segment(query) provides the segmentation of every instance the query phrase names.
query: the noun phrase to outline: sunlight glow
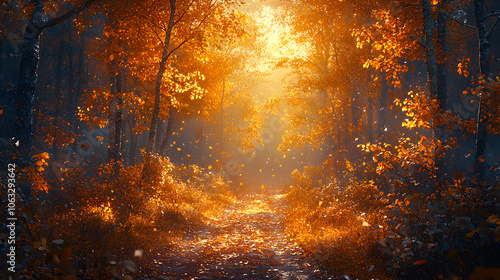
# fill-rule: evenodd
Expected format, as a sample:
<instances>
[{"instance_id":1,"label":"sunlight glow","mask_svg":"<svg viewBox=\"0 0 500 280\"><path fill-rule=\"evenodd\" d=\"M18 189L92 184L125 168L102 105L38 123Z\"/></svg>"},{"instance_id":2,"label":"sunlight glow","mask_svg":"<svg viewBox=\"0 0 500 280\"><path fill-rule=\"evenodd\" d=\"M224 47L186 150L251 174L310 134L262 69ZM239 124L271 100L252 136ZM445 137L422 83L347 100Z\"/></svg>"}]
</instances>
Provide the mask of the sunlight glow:
<instances>
[{"instance_id":1,"label":"sunlight glow","mask_svg":"<svg viewBox=\"0 0 500 280\"><path fill-rule=\"evenodd\" d=\"M91 213L95 213L99 215L102 219L104 221L114 221L115 219L114 215L111 208L110 202L106 203L108 204L103 204L100 206L95 206L90 208L89 211Z\"/></svg>"},{"instance_id":2,"label":"sunlight glow","mask_svg":"<svg viewBox=\"0 0 500 280\"><path fill-rule=\"evenodd\" d=\"M265 54L268 60L261 60L257 67L264 72L270 71L272 68L272 63L284 58L291 59L306 59L310 54L311 44L307 42L299 42L295 39L290 27L280 19L283 13L281 9L264 5L261 10L253 13L252 15L255 19L260 33L262 37L258 39L259 43L265 46Z\"/></svg>"}]
</instances>

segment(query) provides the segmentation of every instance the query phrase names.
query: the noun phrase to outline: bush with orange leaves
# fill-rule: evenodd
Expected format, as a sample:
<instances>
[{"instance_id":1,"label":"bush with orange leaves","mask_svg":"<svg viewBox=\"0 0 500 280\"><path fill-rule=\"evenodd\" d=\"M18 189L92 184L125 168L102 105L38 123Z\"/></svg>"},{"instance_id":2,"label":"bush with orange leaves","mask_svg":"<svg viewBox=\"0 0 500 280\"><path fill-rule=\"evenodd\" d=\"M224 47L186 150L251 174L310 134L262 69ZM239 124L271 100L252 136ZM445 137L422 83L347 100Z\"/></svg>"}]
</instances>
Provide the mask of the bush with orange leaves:
<instances>
[{"instance_id":1,"label":"bush with orange leaves","mask_svg":"<svg viewBox=\"0 0 500 280\"><path fill-rule=\"evenodd\" d=\"M430 132L437 124L446 131L467 122L447 112L436 113L435 102L421 93L410 93L410 98L404 101L397 101L408 117L402 124L410 130L391 143L369 143L359 146L373 161L347 161L342 182L332 174L337 174L328 165L304 168L304 172L293 171L294 182L288 194L289 206L286 210L289 231L307 251L327 267L359 279L391 279L399 277L411 279L488 279L498 270L500 255L500 185L492 172L487 181L480 183L472 172L445 169L441 171L448 175L440 177L435 161L458 152L455 138L437 139ZM497 98L490 95L485 102L488 108L489 132L495 134L498 126ZM489 90L499 89L498 83L487 84Z\"/></svg>"},{"instance_id":2,"label":"bush with orange leaves","mask_svg":"<svg viewBox=\"0 0 500 280\"><path fill-rule=\"evenodd\" d=\"M131 279L136 276L153 273L155 257L157 250L206 220L207 216L219 212L221 208L233 201L233 196L220 176L195 166L174 166L167 158L154 154L144 154L144 163L127 167L112 162L104 164L79 166L72 169L64 170L62 177L50 185L44 179L43 170L32 170L34 196L33 205L25 209L26 217L20 239L24 240L22 250L28 257L20 261L22 265L21 276L31 279L85 279Z\"/></svg>"}]
</instances>

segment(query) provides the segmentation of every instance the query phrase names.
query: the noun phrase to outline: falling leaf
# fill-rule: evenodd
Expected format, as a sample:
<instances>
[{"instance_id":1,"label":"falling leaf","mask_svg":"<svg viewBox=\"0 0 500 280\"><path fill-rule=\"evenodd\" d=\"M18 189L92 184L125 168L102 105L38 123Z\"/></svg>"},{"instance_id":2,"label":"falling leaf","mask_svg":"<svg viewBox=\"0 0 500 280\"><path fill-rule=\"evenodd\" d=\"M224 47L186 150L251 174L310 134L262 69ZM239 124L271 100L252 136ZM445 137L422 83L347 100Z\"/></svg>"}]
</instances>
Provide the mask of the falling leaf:
<instances>
[{"instance_id":1,"label":"falling leaf","mask_svg":"<svg viewBox=\"0 0 500 280\"><path fill-rule=\"evenodd\" d=\"M126 260L123 262L123 266L128 270L132 272L135 272L136 270L136 266L134 262L130 260Z\"/></svg>"},{"instance_id":2,"label":"falling leaf","mask_svg":"<svg viewBox=\"0 0 500 280\"><path fill-rule=\"evenodd\" d=\"M470 238L474 236L478 231L476 230L474 230L470 232L465 235L467 237L465 238Z\"/></svg>"},{"instance_id":3,"label":"falling leaf","mask_svg":"<svg viewBox=\"0 0 500 280\"><path fill-rule=\"evenodd\" d=\"M139 258L143 256L143 250L135 250L134 253L134 257L139 257Z\"/></svg>"},{"instance_id":4,"label":"falling leaf","mask_svg":"<svg viewBox=\"0 0 500 280\"><path fill-rule=\"evenodd\" d=\"M424 264L428 262L428 260L422 259L423 260L418 260L413 263L415 265L420 265Z\"/></svg>"}]
</instances>

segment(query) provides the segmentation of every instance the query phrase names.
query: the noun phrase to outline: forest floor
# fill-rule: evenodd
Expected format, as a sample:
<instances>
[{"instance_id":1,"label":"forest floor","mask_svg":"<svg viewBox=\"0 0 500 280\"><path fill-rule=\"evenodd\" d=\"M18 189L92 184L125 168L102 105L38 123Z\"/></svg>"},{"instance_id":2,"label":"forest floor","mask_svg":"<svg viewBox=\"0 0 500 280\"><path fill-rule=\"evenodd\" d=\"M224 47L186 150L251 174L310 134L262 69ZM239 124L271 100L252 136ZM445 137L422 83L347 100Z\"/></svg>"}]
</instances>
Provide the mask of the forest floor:
<instances>
[{"instance_id":1,"label":"forest floor","mask_svg":"<svg viewBox=\"0 0 500 280\"><path fill-rule=\"evenodd\" d=\"M210 220L205 226L190 233L167 248L157 256L155 262L157 274L154 279L349 279L348 277L336 275L330 272L320 269L314 261L305 257L303 251L286 235L283 217L278 210L283 204L283 197L278 191L241 196L219 216Z\"/></svg>"}]
</instances>

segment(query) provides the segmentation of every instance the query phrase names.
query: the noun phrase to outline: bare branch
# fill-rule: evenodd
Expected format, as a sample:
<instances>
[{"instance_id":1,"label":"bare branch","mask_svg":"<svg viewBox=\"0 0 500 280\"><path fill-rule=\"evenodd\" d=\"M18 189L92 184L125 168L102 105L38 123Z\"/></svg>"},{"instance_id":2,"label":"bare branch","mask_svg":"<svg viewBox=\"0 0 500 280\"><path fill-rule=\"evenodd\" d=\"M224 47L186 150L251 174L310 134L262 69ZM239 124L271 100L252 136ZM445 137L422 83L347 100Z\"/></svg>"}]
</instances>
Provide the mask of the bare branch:
<instances>
[{"instance_id":1,"label":"bare branch","mask_svg":"<svg viewBox=\"0 0 500 280\"><path fill-rule=\"evenodd\" d=\"M496 16L500 16L500 10L494 12L490 14L489 14L484 17L485 20L489 18L490 17Z\"/></svg>"},{"instance_id":2,"label":"bare branch","mask_svg":"<svg viewBox=\"0 0 500 280\"><path fill-rule=\"evenodd\" d=\"M456 19L450 16L447 17L447 18L452 20L457 23L463 26L470 28L477 29L475 26L467 24Z\"/></svg>"},{"instance_id":3,"label":"bare branch","mask_svg":"<svg viewBox=\"0 0 500 280\"><path fill-rule=\"evenodd\" d=\"M54 26L66 20L72 16L81 12L91 6L96 0L87 0L83 5L79 7L75 7L69 11L62 15L58 17L50 19L42 28L45 28Z\"/></svg>"},{"instance_id":4,"label":"bare branch","mask_svg":"<svg viewBox=\"0 0 500 280\"><path fill-rule=\"evenodd\" d=\"M192 0L183 12L179 18L175 21L173 25L175 26L175 25L181 21L184 16L191 7L193 4L195 0Z\"/></svg>"},{"instance_id":5,"label":"bare branch","mask_svg":"<svg viewBox=\"0 0 500 280\"><path fill-rule=\"evenodd\" d=\"M500 19L500 16L499 16L498 16L493 24L490 28L488 32L487 33L486 37L488 40L491 36L492 31L494 30ZM498 14L500 15L500 13Z\"/></svg>"}]
</instances>

